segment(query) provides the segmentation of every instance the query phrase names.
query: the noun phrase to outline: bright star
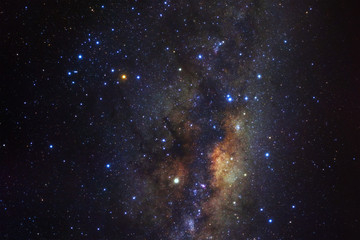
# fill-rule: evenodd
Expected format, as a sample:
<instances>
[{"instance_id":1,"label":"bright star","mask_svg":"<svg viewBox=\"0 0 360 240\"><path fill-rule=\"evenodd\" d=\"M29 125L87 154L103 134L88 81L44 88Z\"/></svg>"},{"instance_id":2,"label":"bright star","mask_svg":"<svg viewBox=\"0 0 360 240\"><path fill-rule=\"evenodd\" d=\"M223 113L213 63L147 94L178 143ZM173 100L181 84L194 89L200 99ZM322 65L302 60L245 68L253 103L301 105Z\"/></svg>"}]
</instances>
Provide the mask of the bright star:
<instances>
[{"instance_id":1,"label":"bright star","mask_svg":"<svg viewBox=\"0 0 360 240\"><path fill-rule=\"evenodd\" d=\"M77 56L79 57L77 58L82 59L83 56L81 54Z\"/></svg>"},{"instance_id":2,"label":"bright star","mask_svg":"<svg viewBox=\"0 0 360 240\"><path fill-rule=\"evenodd\" d=\"M173 179L175 180L173 180L175 184L178 184L179 182L179 178L177 177L175 178Z\"/></svg>"}]
</instances>

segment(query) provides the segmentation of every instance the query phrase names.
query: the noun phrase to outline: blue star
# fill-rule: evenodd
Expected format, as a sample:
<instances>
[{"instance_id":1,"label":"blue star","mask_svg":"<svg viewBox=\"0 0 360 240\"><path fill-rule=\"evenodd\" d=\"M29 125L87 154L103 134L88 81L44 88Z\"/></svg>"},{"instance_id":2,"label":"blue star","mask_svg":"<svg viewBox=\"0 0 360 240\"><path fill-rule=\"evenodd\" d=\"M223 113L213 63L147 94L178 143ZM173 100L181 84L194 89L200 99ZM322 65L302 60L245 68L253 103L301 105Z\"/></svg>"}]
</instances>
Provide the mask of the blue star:
<instances>
[{"instance_id":1,"label":"blue star","mask_svg":"<svg viewBox=\"0 0 360 240\"><path fill-rule=\"evenodd\" d=\"M71 74L70 70L68 73L69 77Z\"/></svg>"},{"instance_id":2,"label":"blue star","mask_svg":"<svg viewBox=\"0 0 360 240\"><path fill-rule=\"evenodd\" d=\"M269 157L271 155L268 153L269 152L265 153L265 157Z\"/></svg>"},{"instance_id":3,"label":"blue star","mask_svg":"<svg viewBox=\"0 0 360 240\"><path fill-rule=\"evenodd\" d=\"M202 59L203 57L200 53L198 56L198 59Z\"/></svg>"},{"instance_id":4,"label":"blue star","mask_svg":"<svg viewBox=\"0 0 360 240\"><path fill-rule=\"evenodd\" d=\"M271 223L274 221L271 219L269 219L268 222Z\"/></svg>"},{"instance_id":5,"label":"blue star","mask_svg":"<svg viewBox=\"0 0 360 240\"><path fill-rule=\"evenodd\" d=\"M166 142L166 139L163 139L160 141L165 142Z\"/></svg>"},{"instance_id":6,"label":"blue star","mask_svg":"<svg viewBox=\"0 0 360 240\"><path fill-rule=\"evenodd\" d=\"M79 59L82 59L83 57L80 53L78 56Z\"/></svg>"},{"instance_id":7,"label":"blue star","mask_svg":"<svg viewBox=\"0 0 360 240\"><path fill-rule=\"evenodd\" d=\"M109 168L110 168L110 164L107 164L106 167Z\"/></svg>"},{"instance_id":8,"label":"blue star","mask_svg":"<svg viewBox=\"0 0 360 240\"><path fill-rule=\"evenodd\" d=\"M53 145L49 145L49 148L52 149L53 147Z\"/></svg>"},{"instance_id":9,"label":"blue star","mask_svg":"<svg viewBox=\"0 0 360 240\"><path fill-rule=\"evenodd\" d=\"M98 41L96 41L96 43L98 46L100 42Z\"/></svg>"},{"instance_id":10,"label":"blue star","mask_svg":"<svg viewBox=\"0 0 360 240\"><path fill-rule=\"evenodd\" d=\"M260 75L259 73L257 76L258 79L261 79L262 77L261 73Z\"/></svg>"},{"instance_id":11,"label":"blue star","mask_svg":"<svg viewBox=\"0 0 360 240\"><path fill-rule=\"evenodd\" d=\"M244 99L246 101L248 101L248 97L246 95Z\"/></svg>"},{"instance_id":12,"label":"blue star","mask_svg":"<svg viewBox=\"0 0 360 240\"><path fill-rule=\"evenodd\" d=\"M295 205L292 205L292 209L295 209Z\"/></svg>"},{"instance_id":13,"label":"blue star","mask_svg":"<svg viewBox=\"0 0 360 240\"><path fill-rule=\"evenodd\" d=\"M139 80L140 78L139 74L138 76L135 77Z\"/></svg>"},{"instance_id":14,"label":"blue star","mask_svg":"<svg viewBox=\"0 0 360 240\"><path fill-rule=\"evenodd\" d=\"M229 93L226 97L228 102L232 102L233 100L230 94Z\"/></svg>"}]
</instances>

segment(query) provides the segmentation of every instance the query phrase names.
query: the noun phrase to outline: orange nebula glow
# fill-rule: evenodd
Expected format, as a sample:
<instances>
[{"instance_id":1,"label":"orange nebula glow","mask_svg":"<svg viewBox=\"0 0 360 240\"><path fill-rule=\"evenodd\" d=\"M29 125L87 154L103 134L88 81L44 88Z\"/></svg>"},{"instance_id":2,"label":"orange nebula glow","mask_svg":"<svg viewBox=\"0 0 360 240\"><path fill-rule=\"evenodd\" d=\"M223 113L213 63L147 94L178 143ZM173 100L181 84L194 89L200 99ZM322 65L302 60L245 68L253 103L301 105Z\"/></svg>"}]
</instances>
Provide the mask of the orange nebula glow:
<instances>
[{"instance_id":1,"label":"orange nebula glow","mask_svg":"<svg viewBox=\"0 0 360 240\"><path fill-rule=\"evenodd\" d=\"M237 218L234 214L239 199L239 195L245 187L247 177L245 163L246 152L248 142L247 135L245 114L238 114L235 116L228 116L223 126L225 130L225 136L223 140L215 145L209 156L211 163L210 168L212 175L211 185L214 190L214 193L208 201L202 207L209 218L206 225L204 231L200 234L199 239L204 239L209 236L215 236L215 238L218 233L216 229L220 229L230 223L232 218Z\"/></svg>"}]
</instances>

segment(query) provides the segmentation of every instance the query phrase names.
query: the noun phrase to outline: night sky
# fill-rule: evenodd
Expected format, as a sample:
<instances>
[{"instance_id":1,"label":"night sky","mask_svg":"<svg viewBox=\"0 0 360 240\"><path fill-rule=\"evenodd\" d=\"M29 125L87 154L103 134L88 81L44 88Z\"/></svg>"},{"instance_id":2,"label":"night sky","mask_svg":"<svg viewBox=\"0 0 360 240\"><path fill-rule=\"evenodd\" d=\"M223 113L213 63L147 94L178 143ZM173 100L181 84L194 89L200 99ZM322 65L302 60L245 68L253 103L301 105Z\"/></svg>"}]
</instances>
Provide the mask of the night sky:
<instances>
[{"instance_id":1,"label":"night sky","mask_svg":"<svg viewBox=\"0 0 360 240\"><path fill-rule=\"evenodd\" d=\"M360 227L360 105L359 23L355 6L346 1L306 0L244 0L211 1L170 0L162 1L135 0L129 1L30 0L26 1L1 1L0 6L0 164L0 239L82 239L213 240L332 239L358 239Z\"/></svg>"}]
</instances>

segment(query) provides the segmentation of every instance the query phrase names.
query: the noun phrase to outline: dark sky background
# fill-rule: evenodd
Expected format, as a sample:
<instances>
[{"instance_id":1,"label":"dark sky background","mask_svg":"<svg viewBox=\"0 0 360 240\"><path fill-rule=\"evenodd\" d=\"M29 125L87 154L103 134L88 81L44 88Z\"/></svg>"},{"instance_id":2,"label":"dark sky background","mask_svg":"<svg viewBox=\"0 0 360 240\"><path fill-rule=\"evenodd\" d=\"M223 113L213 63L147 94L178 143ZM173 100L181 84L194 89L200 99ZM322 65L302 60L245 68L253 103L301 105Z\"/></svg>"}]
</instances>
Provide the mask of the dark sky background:
<instances>
[{"instance_id":1,"label":"dark sky background","mask_svg":"<svg viewBox=\"0 0 360 240\"><path fill-rule=\"evenodd\" d=\"M212 1L1 1L0 6L0 77L0 239L310 239L357 239L360 227L360 141L359 20L356 6L349 1L304 0Z\"/></svg>"}]
</instances>

